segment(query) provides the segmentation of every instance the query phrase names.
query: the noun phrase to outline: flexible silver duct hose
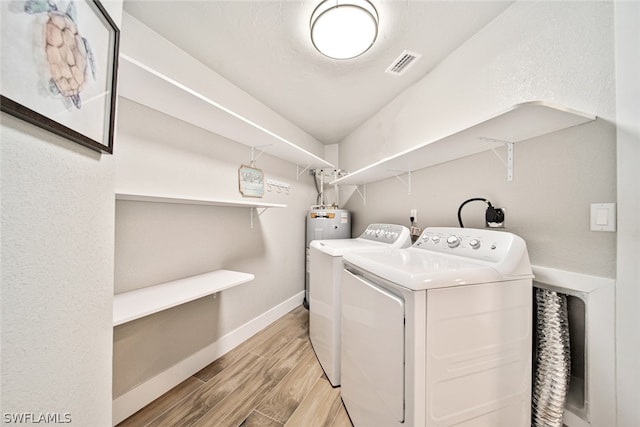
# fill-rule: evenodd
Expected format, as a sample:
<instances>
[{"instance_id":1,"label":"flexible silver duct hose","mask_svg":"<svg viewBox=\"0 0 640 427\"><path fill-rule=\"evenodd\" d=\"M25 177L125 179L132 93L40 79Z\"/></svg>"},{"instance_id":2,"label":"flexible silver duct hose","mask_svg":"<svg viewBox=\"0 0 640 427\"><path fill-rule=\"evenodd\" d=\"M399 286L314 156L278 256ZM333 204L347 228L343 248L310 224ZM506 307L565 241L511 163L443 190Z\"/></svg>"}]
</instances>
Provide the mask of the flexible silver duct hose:
<instances>
[{"instance_id":1,"label":"flexible silver duct hose","mask_svg":"<svg viewBox=\"0 0 640 427\"><path fill-rule=\"evenodd\" d=\"M532 399L532 427L563 427L563 416L569 384L571 367L567 304L566 296L553 291L542 289L536 289L537 319L536 365L534 369L534 387Z\"/></svg>"}]
</instances>

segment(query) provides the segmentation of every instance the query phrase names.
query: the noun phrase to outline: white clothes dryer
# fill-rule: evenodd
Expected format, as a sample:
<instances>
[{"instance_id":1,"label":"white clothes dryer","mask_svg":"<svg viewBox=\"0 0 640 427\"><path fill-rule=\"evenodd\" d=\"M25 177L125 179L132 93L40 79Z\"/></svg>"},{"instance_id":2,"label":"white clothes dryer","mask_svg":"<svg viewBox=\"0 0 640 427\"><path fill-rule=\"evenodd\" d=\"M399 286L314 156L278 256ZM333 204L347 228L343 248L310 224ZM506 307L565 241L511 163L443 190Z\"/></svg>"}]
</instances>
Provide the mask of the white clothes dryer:
<instances>
[{"instance_id":1,"label":"white clothes dryer","mask_svg":"<svg viewBox=\"0 0 640 427\"><path fill-rule=\"evenodd\" d=\"M532 311L532 274L525 242L511 233L459 228L427 228L411 248L345 254L342 287L342 400L355 427L378 427L409 426L413 427L454 426L477 427L484 426L525 427L530 425Z\"/></svg>"},{"instance_id":2,"label":"white clothes dryer","mask_svg":"<svg viewBox=\"0 0 640 427\"><path fill-rule=\"evenodd\" d=\"M345 253L377 250L393 248L405 248L411 245L410 233L407 227L391 224L370 224L358 238L348 239L314 240L310 244L309 279L309 322L310 338L314 351L330 382L334 386L340 385L341 320L340 307L342 266L342 257Z\"/></svg>"}]
</instances>

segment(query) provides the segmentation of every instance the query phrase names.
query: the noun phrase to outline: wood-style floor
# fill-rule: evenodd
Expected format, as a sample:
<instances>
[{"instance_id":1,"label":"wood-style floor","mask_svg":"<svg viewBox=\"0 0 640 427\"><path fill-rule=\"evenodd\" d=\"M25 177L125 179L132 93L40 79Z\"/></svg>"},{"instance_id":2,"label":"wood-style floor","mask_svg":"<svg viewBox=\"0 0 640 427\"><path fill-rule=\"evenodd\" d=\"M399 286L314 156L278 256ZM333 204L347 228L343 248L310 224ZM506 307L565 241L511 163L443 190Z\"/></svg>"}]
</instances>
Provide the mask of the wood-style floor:
<instances>
[{"instance_id":1,"label":"wood-style floor","mask_svg":"<svg viewBox=\"0 0 640 427\"><path fill-rule=\"evenodd\" d=\"M340 389L332 387L323 373L310 344L308 330L308 311L300 306L174 388L122 422L117 427L168 426L205 426L252 427L256 426L277 427L285 426L300 427L316 426L335 427L352 427L351 423L340 398Z\"/></svg>"}]
</instances>

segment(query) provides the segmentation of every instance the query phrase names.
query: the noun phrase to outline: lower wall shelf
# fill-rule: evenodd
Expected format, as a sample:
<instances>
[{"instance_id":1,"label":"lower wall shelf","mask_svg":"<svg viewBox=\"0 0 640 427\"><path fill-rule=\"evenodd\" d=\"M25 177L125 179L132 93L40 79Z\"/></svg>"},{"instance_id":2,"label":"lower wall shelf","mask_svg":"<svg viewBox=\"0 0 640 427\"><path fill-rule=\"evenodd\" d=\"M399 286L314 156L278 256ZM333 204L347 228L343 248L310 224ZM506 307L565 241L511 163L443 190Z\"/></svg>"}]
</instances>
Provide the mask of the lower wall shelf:
<instances>
[{"instance_id":1,"label":"lower wall shelf","mask_svg":"<svg viewBox=\"0 0 640 427\"><path fill-rule=\"evenodd\" d=\"M215 293L253 280L255 276L252 274L227 270L218 270L211 272L118 294L114 296L113 309L113 326L117 326L134 320Z\"/></svg>"}]
</instances>

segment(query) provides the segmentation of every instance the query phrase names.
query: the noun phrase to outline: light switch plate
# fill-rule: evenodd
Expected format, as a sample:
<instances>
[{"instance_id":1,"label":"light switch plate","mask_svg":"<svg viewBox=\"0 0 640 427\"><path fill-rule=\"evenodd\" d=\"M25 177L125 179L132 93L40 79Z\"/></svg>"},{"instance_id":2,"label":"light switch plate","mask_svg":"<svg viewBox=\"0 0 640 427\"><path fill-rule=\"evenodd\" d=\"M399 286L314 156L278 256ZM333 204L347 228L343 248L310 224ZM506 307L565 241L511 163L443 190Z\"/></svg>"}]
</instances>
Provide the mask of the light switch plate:
<instances>
[{"instance_id":1,"label":"light switch plate","mask_svg":"<svg viewBox=\"0 0 640 427\"><path fill-rule=\"evenodd\" d=\"M616 232L616 203L595 203L590 205L590 231L605 231Z\"/></svg>"}]
</instances>

